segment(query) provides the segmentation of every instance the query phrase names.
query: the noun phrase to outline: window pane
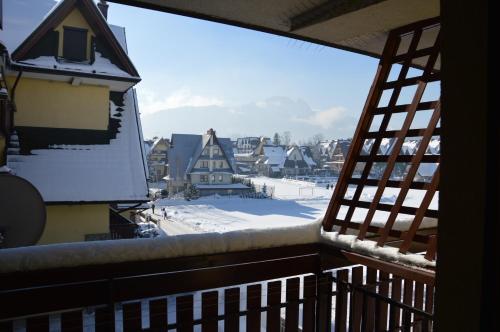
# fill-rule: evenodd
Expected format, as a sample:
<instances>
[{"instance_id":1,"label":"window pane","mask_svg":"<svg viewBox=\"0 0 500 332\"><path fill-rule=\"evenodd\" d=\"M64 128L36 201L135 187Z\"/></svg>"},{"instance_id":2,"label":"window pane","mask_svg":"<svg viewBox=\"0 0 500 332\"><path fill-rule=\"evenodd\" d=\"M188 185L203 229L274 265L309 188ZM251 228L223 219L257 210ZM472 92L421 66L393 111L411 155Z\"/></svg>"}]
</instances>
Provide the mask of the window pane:
<instances>
[{"instance_id":1,"label":"window pane","mask_svg":"<svg viewBox=\"0 0 500 332\"><path fill-rule=\"evenodd\" d=\"M80 29L76 28L70 28L64 27L64 35L63 56L65 59L75 61L86 61L87 45L87 30Z\"/></svg>"}]
</instances>

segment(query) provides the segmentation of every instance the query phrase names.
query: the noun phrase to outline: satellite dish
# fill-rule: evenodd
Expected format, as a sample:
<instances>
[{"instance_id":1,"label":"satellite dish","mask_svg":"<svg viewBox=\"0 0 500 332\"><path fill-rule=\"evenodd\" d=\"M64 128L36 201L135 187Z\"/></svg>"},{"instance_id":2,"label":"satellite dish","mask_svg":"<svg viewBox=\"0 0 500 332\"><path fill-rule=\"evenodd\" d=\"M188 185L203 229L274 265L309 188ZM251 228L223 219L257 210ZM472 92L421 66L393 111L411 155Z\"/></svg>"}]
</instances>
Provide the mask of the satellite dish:
<instances>
[{"instance_id":1,"label":"satellite dish","mask_svg":"<svg viewBox=\"0 0 500 332\"><path fill-rule=\"evenodd\" d=\"M8 248L33 245L39 240L45 227L46 217L46 211L44 202L38 190L28 181L20 177L5 173L0 173L0 248Z\"/></svg>"}]
</instances>

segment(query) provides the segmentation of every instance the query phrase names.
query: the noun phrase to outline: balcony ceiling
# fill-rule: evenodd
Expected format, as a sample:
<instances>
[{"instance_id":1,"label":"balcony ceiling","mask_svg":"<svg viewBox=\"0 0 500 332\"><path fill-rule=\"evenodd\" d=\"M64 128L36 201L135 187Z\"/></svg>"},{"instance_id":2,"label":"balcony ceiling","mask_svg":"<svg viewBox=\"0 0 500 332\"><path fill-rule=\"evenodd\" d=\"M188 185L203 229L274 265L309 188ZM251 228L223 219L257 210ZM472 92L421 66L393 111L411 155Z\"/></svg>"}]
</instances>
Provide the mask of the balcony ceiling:
<instances>
[{"instance_id":1,"label":"balcony ceiling","mask_svg":"<svg viewBox=\"0 0 500 332\"><path fill-rule=\"evenodd\" d=\"M247 28L291 37L377 57L381 55L387 36L387 32L395 28L414 22L433 17L439 16L439 0L284 0L212 0L208 1L198 0L110 0L114 2L133 5Z\"/></svg>"}]
</instances>

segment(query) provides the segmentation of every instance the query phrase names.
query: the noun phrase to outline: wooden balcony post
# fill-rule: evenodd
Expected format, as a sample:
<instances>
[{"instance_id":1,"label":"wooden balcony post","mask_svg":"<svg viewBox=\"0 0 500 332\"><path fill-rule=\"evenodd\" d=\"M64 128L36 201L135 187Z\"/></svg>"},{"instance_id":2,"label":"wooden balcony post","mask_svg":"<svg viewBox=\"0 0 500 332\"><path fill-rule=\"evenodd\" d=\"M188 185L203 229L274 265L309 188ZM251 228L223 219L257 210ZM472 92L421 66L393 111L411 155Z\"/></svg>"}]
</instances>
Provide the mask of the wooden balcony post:
<instances>
[{"instance_id":1,"label":"wooden balcony post","mask_svg":"<svg viewBox=\"0 0 500 332\"><path fill-rule=\"evenodd\" d=\"M317 274L317 298L316 323L316 331L319 332L329 331L331 328L332 294L331 296L332 289L333 279L330 271L326 273L321 273Z\"/></svg>"}]
</instances>

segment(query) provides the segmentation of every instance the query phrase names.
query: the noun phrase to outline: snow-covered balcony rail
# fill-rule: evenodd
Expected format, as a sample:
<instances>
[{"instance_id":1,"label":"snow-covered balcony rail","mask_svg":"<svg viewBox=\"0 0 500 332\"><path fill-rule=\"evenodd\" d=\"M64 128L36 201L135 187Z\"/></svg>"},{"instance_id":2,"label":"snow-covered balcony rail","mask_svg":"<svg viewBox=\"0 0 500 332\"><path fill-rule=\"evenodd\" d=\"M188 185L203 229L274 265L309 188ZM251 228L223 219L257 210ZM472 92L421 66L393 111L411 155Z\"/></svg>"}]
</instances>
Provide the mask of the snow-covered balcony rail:
<instances>
[{"instance_id":1,"label":"snow-covered balcony rail","mask_svg":"<svg viewBox=\"0 0 500 332\"><path fill-rule=\"evenodd\" d=\"M395 264L386 262L382 270L353 265L353 261L367 265L364 256L338 248L320 240L319 222L302 226L261 230L250 230L222 233L172 236L166 238L105 241L40 246L1 250L0 262L0 331L7 331L138 331L142 330L159 331L170 329L188 332L201 325L202 331L218 331L224 326L224 331L279 331L283 326L288 331L324 331L332 327L345 332L350 325L353 331L368 330L397 330L404 326L418 326L424 330L431 328L434 281L432 273L410 269L402 270Z\"/></svg>"}]
</instances>

